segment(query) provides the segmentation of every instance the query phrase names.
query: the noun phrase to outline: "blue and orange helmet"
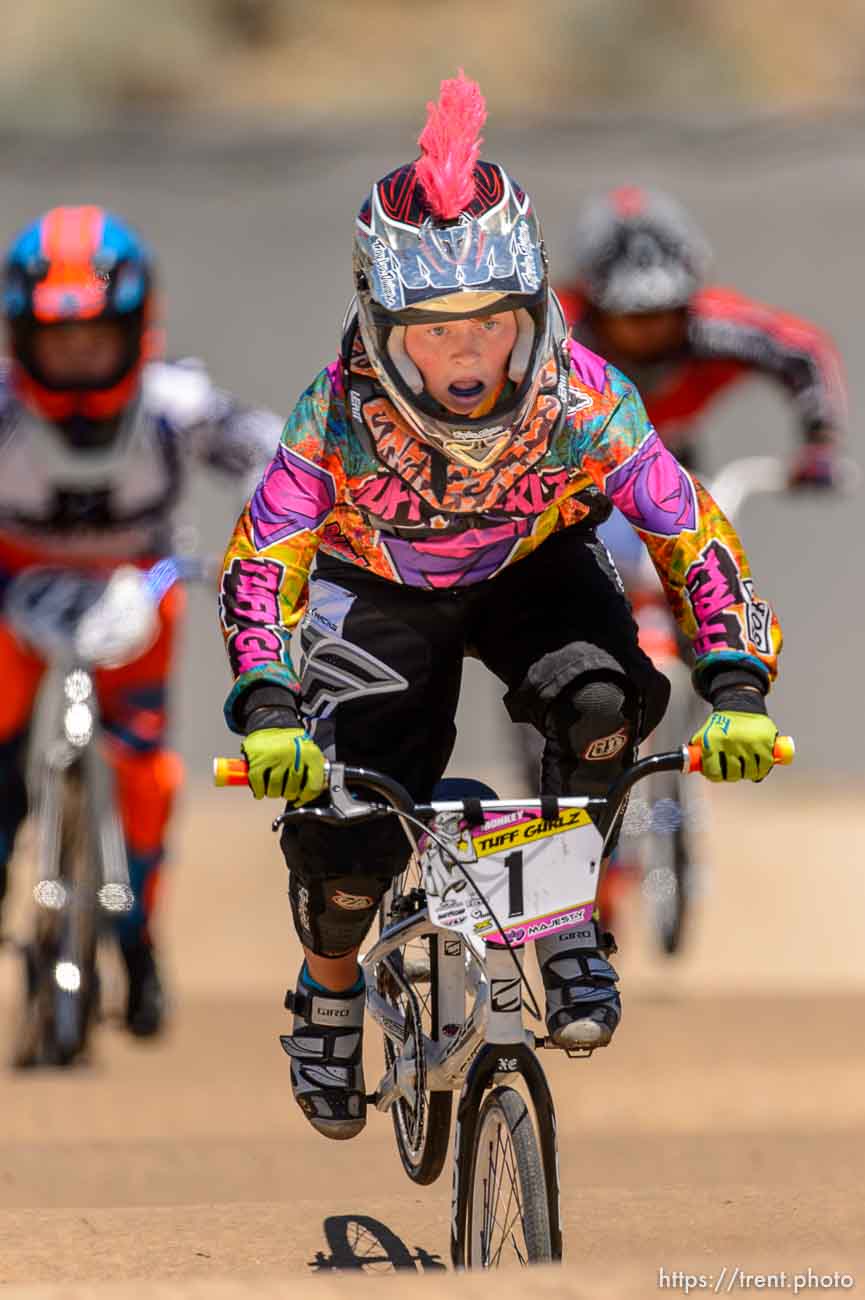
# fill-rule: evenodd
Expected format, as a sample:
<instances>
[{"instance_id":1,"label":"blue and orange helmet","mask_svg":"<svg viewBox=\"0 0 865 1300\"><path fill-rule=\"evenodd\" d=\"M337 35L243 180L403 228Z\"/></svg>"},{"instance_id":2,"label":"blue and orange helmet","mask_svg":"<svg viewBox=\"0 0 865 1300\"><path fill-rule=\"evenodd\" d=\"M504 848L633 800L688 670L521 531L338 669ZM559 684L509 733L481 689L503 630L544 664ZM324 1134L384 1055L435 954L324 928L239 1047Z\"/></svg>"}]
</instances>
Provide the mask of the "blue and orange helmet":
<instances>
[{"instance_id":1,"label":"blue and orange helmet","mask_svg":"<svg viewBox=\"0 0 865 1300\"><path fill-rule=\"evenodd\" d=\"M153 321L153 261L147 246L127 224L98 206L52 208L20 233L9 248L4 267L3 310L7 323L15 386L22 399L46 419L63 427L71 423L114 421L134 399L139 388L141 367L156 348ZM40 371L33 350L34 331L42 327L92 321L118 321L124 328L125 345L120 365L96 387L91 380L78 386L66 380L61 388Z\"/></svg>"}]
</instances>

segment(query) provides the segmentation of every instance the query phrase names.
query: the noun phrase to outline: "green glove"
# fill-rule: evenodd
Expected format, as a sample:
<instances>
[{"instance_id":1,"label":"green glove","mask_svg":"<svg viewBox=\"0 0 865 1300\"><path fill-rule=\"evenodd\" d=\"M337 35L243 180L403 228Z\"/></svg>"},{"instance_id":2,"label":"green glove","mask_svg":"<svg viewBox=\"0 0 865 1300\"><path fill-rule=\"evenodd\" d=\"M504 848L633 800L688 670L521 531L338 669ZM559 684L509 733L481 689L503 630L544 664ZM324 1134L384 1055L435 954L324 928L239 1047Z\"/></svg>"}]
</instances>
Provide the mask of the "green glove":
<instances>
[{"instance_id":1,"label":"green glove","mask_svg":"<svg viewBox=\"0 0 865 1300\"><path fill-rule=\"evenodd\" d=\"M767 776L773 765L773 750L778 733L774 722L765 714L728 711L715 711L691 739L691 744L700 745L702 750L702 774L712 781L737 781L741 779L760 781Z\"/></svg>"},{"instance_id":2,"label":"green glove","mask_svg":"<svg viewBox=\"0 0 865 1300\"><path fill-rule=\"evenodd\" d=\"M277 798L299 805L306 803L317 797L325 787L325 759L320 749L301 727L288 728L268 728L251 732L245 739L241 747L248 763L248 784L258 800L264 797Z\"/></svg>"}]
</instances>

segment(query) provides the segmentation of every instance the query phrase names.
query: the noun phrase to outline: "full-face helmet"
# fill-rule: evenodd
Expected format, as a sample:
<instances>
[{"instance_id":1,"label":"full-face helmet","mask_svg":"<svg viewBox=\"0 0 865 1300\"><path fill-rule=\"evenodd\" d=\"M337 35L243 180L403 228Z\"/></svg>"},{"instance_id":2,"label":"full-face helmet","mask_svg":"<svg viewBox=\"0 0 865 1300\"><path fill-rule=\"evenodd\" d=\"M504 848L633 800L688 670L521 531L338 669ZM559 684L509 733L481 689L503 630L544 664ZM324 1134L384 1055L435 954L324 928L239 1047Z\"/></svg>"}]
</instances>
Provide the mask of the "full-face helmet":
<instances>
[{"instance_id":1,"label":"full-face helmet","mask_svg":"<svg viewBox=\"0 0 865 1300\"><path fill-rule=\"evenodd\" d=\"M122 413L137 395L142 365L154 349L153 308L153 265L149 251L132 228L98 206L53 208L28 226L14 241L5 260L3 298L15 384L21 398L41 416L58 427L71 445L100 445L108 441ZM39 330L90 322L116 322L122 334L115 366L95 381L92 376L53 378L40 364L36 343Z\"/></svg>"},{"instance_id":2,"label":"full-face helmet","mask_svg":"<svg viewBox=\"0 0 865 1300\"><path fill-rule=\"evenodd\" d=\"M421 157L396 169L374 184L356 219L353 260L360 334L378 381L415 433L457 462L479 468L493 462L522 423L536 398L542 369L565 334L561 313L549 290L547 263L540 227L528 194L497 164L479 159L479 131L487 115L479 87L461 74L456 79L442 82L439 103L428 105L428 122L420 137ZM485 316L514 311L519 332L508 363L507 382L491 409L476 418L447 411L425 391L423 378L403 345L406 326Z\"/></svg>"},{"instance_id":3,"label":"full-face helmet","mask_svg":"<svg viewBox=\"0 0 865 1300\"><path fill-rule=\"evenodd\" d=\"M708 243L688 213L674 198L662 193L629 186L615 189L588 202L578 217L574 242L575 275L589 303L600 312L620 314L638 314L671 310L686 306L703 281L711 257Z\"/></svg>"}]
</instances>

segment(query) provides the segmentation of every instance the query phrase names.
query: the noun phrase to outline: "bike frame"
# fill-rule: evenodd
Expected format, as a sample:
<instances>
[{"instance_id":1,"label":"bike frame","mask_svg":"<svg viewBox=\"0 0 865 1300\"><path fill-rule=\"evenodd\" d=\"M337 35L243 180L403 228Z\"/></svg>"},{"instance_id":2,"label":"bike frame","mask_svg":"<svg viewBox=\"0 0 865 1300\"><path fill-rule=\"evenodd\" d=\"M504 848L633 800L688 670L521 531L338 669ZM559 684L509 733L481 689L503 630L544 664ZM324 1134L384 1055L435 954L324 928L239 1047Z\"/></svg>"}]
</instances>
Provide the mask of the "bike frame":
<instances>
[{"instance_id":1,"label":"bike frame","mask_svg":"<svg viewBox=\"0 0 865 1300\"><path fill-rule=\"evenodd\" d=\"M37 829L36 866L32 895L36 907L35 922L25 950L49 953L44 975L55 1009L54 1017L59 1045L71 1060L84 1045L87 1010L92 992L96 946L108 922L132 910L135 902L117 795L115 776L103 753L101 719L88 652L80 650L71 628L55 643L34 641L34 648L51 666L39 703L39 721L31 747L28 780ZM164 558L143 573L154 610L169 587L179 580L192 581L207 575L206 563L194 558ZM93 665L130 662L147 648L140 640L141 627L133 624L134 637L127 639L128 659L116 658L117 645L105 660L94 654ZM13 619L13 631L28 645L25 590L17 626ZM70 866L64 856L71 843L76 859ZM63 615L62 605L57 603L58 617ZM29 1049L23 1049L27 1065Z\"/></svg>"},{"instance_id":2,"label":"bike frame","mask_svg":"<svg viewBox=\"0 0 865 1300\"><path fill-rule=\"evenodd\" d=\"M387 964L388 957L411 941L429 937L437 943L436 973L439 1037L423 1036L427 1086L434 1092L461 1088L469 1066L484 1043L535 1046L535 1035L523 1026L522 986L513 962L521 961L523 949L508 950L506 946L487 945L483 959L458 932L439 927L431 921L425 905L413 915L386 926L375 945L359 958L366 984L367 1009L397 1049L406 1041L406 1018L380 995L376 987L378 965ZM394 1066L384 1074L376 1091L376 1107L386 1111L399 1096L414 1088L416 1069L398 1056ZM483 811L501 813L521 810L533 802L525 799L509 801L493 800L481 801ZM584 809L593 801L583 797L558 799L559 809ZM462 811L462 802L446 802L430 805L436 815ZM475 998L470 1014L466 1018L465 1007L467 994ZM453 1027L447 1039L442 1038L442 1026ZM390 974L400 983L399 973L389 966Z\"/></svg>"},{"instance_id":3,"label":"bike frame","mask_svg":"<svg viewBox=\"0 0 865 1300\"><path fill-rule=\"evenodd\" d=\"M83 777L84 813L91 828L97 859L96 880L98 901L106 911L115 913L131 907L131 892L126 847L116 803L114 776L99 751L100 717L92 679L87 670L74 663L54 669L52 712L57 730L42 750L42 757L37 766L38 780L35 807L38 830L37 853L37 878L33 894L40 907L60 911L73 900L65 899L62 890L49 887L60 882L62 843L62 799L66 774L78 764ZM105 886L115 886L110 893Z\"/></svg>"}]
</instances>

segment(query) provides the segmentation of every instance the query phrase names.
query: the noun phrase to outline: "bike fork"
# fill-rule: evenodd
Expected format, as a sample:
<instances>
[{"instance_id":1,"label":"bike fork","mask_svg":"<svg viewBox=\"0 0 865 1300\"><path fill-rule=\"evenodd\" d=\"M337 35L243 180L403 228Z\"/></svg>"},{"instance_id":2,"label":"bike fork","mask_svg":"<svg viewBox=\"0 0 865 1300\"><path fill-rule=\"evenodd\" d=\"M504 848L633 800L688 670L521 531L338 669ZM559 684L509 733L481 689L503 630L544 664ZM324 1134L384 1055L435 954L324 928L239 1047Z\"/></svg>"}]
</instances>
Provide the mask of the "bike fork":
<instances>
[{"instance_id":1,"label":"bike fork","mask_svg":"<svg viewBox=\"0 0 865 1300\"><path fill-rule=\"evenodd\" d=\"M451 1260L456 1269L464 1266L463 1247L470 1189L471 1163L480 1109L485 1091L505 1075L520 1075L523 1079L535 1112L535 1124L540 1144L549 1212L552 1259L559 1260L562 1256L557 1130L553 1099L543 1070L534 1052L534 1035L524 1028L522 1016L522 980L514 966L514 957L522 967L523 949L509 952L503 947L487 946L486 967L490 985L490 1011L486 1040L470 1067L459 1098L454 1136L451 1232Z\"/></svg>"}]
</instances>

